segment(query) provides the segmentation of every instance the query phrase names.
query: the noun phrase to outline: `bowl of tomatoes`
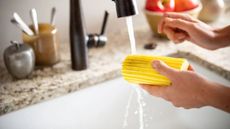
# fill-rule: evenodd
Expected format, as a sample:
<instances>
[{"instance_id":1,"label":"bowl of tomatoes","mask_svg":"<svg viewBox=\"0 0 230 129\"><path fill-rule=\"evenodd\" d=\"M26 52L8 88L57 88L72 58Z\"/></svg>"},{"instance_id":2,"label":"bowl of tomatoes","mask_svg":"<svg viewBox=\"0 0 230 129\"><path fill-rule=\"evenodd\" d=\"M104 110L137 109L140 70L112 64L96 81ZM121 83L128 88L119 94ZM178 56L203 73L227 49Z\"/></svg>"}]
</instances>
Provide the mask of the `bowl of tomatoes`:
<instances>
[{"instance_id":1,"label":"bowl of tomatoes","mask_svg":"<svg viewBox=\"0 0 230 129\"><path fill-rule=\"evenodd\" d=\"M197 18L202 8L202 5L200 1L198 0L146 0L145 8L144 11L145 15L150 27L154 34L162 36L162 35L157 32L157 28L158 24L162 17L165 12L174 12L188 14L195 18Z\"/></svg>"}]
</instances>

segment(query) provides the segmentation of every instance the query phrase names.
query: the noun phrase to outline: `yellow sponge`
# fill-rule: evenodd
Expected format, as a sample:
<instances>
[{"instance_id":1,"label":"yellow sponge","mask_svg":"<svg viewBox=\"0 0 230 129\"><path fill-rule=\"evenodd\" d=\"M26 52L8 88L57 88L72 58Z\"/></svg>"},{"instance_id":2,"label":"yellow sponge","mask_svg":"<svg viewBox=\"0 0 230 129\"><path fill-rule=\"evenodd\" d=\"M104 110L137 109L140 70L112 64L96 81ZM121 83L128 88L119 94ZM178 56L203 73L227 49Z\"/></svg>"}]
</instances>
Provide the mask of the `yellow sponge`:
<instances>
[{"instance_id":1,"label":"yellow sponge","mask_svg":"<svg viewBox=\"0 0 230 129\"><path fill-rule=\"evenodd\" d=\"M147 84L159 86L169 86L171 82L168 78L164 76L159 74L157 71L152 68L152 61L155 60L160 60L167 64L169 67L180 70L187 70L189 66L189 64L187 60L182 58L176 58L161 56L140 55L139 55L128 55L124 61L123 60L122 69L122 75L124 79L131 83L140 84Z\"/></svg>"}]
</instances>

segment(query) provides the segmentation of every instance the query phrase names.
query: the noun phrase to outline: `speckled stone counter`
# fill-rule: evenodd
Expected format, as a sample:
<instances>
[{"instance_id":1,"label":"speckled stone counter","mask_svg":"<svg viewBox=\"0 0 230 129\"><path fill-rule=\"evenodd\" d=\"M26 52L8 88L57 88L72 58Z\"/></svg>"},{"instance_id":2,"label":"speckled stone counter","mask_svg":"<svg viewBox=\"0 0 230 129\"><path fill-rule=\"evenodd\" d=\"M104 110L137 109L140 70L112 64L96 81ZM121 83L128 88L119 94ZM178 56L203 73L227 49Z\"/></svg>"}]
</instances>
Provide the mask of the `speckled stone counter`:
<instances>
[{"instance_id":1,"label":"speckled stone counter","mask_svg":"<svg viewBox=\"0 0 230 129\"><path fill-rule=\"evenodd\" d=\"M108 43L104 48L89 49L89 67L87 70L79 71L72 71L71 66L70 57L69 44L62 44L61 49L62 54L61 57L62 58L61 62L51 67L40 69L35 70L31 76L27 79L19 80L14 80L8 73L5 68L1 67L0 68L0 115L20 109L24 107L66 94L101 82L110 79L120 76L120 72L121 62L128 53L130 53L128 36L126 32L119 31L113 33L109 35L109 39ZM139 29L136 33L136 38L138 43L137 47L139 53L147 53L162 55L166 55L177 52L174 45L166 40L162 41L165 43L159 43L157 49L153 51L151 50L147 51L143 49L143 44L148 43L153 41L152 33L149 33L148 29Z\"/></svg>"},{"instance_id":2,"label":"speckled stone counter","mask_svg":"<svg viewBox=\"0 0 230 129\"><path fill-rule=\"evenodd\" d=\"M177 51L177 54L178 56L185 57L195 61L200 64L201 64L207 68L208 68L213 71L214 71L222 76L227 79L230 80L230 47L228 47L220 49L213 51L207 50L199 47L191 43L187 42L184 43L177 46L178 53Z\"/></svg>"},{"instance_id":3,"label":"speckled stone counter","mask_svg":"<svg viewBox=\"0 0 230 129\"><path fill-rule=\"evenodd\" d=\"M36 69L33 73L28 79L20 80L14 80L8 73L5 68L1 67L0 68L0 115L14 111L30 105L34 104L60 96L76 91L83 88L88 87L101 82L107 80L120 76L121 62L130 51L128 36L126 31L120 31L112 33L108 36L109 38L108 44L104 48L90 49L89 52L89 67L87 70L79 71L72 71L71 66L69 50L69 44L62 44L61 50L62 54L62 61L52 67L40 69ZM163 55L177 55L191 58L201 63L224 76L225 78L230 79L230 48L223 49L212 52L202 49L196 46L189 43L185 43L178 46L167 40L154 37L147 27L139 27L135 32L137 43L137 52L142 54ZM153 50L144 50L143 47L145 43L157 43L157 48Z\"/></svg>"}]
</instances>

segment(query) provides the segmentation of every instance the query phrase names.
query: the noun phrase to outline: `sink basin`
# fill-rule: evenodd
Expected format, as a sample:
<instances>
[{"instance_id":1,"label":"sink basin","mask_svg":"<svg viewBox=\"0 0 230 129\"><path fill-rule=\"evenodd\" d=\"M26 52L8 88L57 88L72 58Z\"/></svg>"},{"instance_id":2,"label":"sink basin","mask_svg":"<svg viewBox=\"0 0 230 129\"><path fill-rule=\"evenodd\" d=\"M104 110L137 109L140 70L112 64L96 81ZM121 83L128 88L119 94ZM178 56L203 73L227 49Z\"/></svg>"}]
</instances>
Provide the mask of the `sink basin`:
<instances>
[{"instance_id":1,"label":"sink basin","mask_svg":"<svg viewBox=\"0 0 230 129\"><path fill-rule=\"evenodd\" d=\"M71 94L48 101L38 104L4 115L0 117L0 129L122 129L123 127L124 117L129 96L133 92L133 96L130 102L130 107L128 111L129 114L127 118L128 125L124 128L129 129L139 129L140 125L138 111L137 95L132 85L127 83L121 77L113 80L109 81L75 92ZM230 129L230 114L211 107L206 107L198 109L192 109L188 110L174 107L171 103L165 101L159 98L153 97L143 91L142 92L143 99L146 104L143 109L144 117L144 129ZM196 71L214 81L230 86L230 81L226 80L220 76L193 62L191 62Z\"/></svg>"}]
</instances>

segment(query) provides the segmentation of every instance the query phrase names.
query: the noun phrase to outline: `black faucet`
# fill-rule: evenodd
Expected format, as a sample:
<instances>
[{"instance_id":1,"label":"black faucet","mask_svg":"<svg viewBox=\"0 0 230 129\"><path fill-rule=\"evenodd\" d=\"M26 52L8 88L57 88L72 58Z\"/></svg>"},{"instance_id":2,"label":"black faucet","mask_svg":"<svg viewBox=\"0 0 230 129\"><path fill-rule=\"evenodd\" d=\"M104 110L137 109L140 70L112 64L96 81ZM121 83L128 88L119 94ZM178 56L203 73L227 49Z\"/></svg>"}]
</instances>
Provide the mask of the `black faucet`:
<instances>
[{"instance_id":1,"label":"black faucet","mask_svg":"<svg viewBox=\"0 0 230 129\"><path fill-rule=\"evenodd\" d=\"M102 29L101 35L87 35L85 30L85 26L83 20L81 1L82 0L70 0L70 43L71 55L72 69L75 70L83 70L87 68L88 64L88 56L87 52L88 50L87 46L92 47L92 43L94 43L93 39L94 36L98 36L97 41L97 45L101 45L105 44L106 39L103 36L104 29ZM135 15L138 13L136 2L135 0L112 0L115 2L116 6L117 15L119 18L122 17L130 16ZM103 23L104 23L103 28L105 27L105 19ZM106 16L105 14L105 18L106 20Z\"/></svg>"}]
</instances>

